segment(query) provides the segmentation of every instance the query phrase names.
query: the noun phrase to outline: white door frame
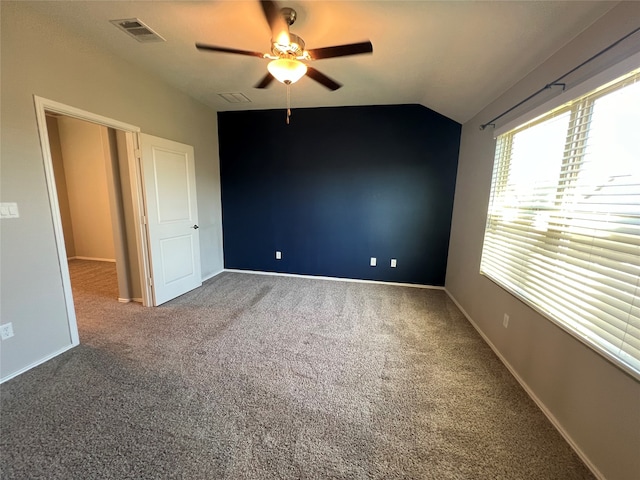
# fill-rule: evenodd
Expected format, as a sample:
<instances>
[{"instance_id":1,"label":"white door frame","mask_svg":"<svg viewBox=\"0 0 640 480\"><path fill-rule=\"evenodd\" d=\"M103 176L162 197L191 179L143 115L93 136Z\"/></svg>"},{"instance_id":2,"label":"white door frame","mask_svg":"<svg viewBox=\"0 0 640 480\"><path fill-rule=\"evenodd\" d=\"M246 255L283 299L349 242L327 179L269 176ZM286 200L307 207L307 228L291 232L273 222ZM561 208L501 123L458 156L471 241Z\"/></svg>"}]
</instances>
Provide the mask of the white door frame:
<instances>
[{"instance_id":1,"label":"white door frame","mask_svg":"<svg viewBox=\"0 0 640 480\"><path fill-rule=\"evenodd\" d=\"M153 306L153 300L151 287L147 235L145 224L145 212L139 153L139 127L125 123L34 95L35 110L44 164L45 175L53 223L54 233L61 273L71 339L74 346L79 344L79 337L73 300L59 205L47 128L46 123L46 111L65 115L123 131L126 135L129 172L131 180L130 188L132 193L135 224L135 234L138 253L143 306Z\"/></svg>"}]
</instances>

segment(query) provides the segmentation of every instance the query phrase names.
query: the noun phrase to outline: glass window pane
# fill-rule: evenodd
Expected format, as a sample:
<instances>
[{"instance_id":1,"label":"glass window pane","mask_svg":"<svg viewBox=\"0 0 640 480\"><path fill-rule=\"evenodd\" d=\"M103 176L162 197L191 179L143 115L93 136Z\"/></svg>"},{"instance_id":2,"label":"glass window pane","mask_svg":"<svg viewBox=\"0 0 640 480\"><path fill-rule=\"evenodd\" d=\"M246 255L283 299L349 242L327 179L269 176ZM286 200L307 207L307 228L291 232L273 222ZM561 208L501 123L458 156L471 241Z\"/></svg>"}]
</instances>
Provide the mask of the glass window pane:
<instances>
[{"instance_id":1,"label":"glass window pane","mask_svg":"<svg viewBox=\"0 0 640 480\"><path fill-rule=\"evenodd\" d=\"M576 188L579 195L577 202L584 204L583 209L590 204L598 210L602 210L602 206L612 213L619 212L640 214L640 205L638 205L637 186L640 182L640 83L635 83L622 89L614 91L595 100L587 145L587 154L578 176ZM630 204L635 204L635 209L626 208Z\"/></svg>"},{"instance_id":2,"label":"glass window pane","mask_svg":"<svg viewBox=\"0 0 640 480\"><path fill-rule=\"evenodd\" d=\"M570 112L566 112L556 117L533 126L514 135L507 193L511 204L521 204L529 206L544 206L548 207L554 204L559 174L561 170Z\"/></svg>"}]
</instances>

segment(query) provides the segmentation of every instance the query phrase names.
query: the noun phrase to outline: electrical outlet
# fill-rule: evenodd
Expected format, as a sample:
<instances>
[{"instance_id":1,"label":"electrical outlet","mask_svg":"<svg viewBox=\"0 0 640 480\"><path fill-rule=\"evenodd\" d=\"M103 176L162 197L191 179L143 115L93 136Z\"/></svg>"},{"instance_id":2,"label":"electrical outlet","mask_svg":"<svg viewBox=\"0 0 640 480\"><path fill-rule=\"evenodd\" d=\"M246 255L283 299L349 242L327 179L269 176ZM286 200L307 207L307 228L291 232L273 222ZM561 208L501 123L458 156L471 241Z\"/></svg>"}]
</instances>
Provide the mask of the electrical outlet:
<instances>
[{"instance_id":1,"label":"electrical outlet","mask_svg":"<svg viewBox=\"0 0 640 480\"><path fill-rule=\"evenodd\" d=\"M375 267L377 265L377 261L376 257L371 257L370 260L370 266Z\"/></svg>"},{"instance_id":2,"label":"electrical outlet","mask_svg":"<svg viewBox=\"0 0 640 480\"><path fill-rule=\"evenodd\" d=\"M395 259L391 259L390 263L390 267L392 268L396 268L397 266L397 260Z\"/></svg>"},{"instance_id":3,"label":"electrical outlet","mask_svg":"<svg viewBox=\"0 0 640 480\"><path fill-rule=\"evenodd\" d=\"M0 325L0 338L3 340L13 337L14 335L12 324L10 321L9 323L2 325Z\"/></svg>"},{"instance_id":4,"label":"electrical outlet","mask_svg":"<svg viewBox=\"0 0 640 480\"><path fill-rule=\"evenodd\" d=\"M509 323L509 315L505 313L503 319L503 324L504 328L507 328Z\"/></svg>"},{"instance_id":5,"label":"electrical outlet","mask_svg":"<svg viewBox=\"0 0 640 480\"><path fill-rule=\"evenodd\" d=\"M275 257L278 261L279 260L282 258L282 254L281 251L276 251L275 253Z\"/></svg>"}]
</instances>

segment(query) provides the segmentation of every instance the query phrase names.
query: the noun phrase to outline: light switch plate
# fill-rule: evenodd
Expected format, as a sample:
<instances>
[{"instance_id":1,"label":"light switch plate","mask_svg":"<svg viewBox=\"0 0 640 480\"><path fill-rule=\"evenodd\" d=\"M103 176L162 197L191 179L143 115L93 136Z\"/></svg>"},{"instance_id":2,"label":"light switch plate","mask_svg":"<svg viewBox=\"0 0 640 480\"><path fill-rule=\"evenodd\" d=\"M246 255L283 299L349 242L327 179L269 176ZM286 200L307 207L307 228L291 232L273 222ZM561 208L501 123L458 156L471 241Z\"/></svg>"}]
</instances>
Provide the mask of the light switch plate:
<instances>
[{"instance_id":1,"label":"light switch plate","mask_svg":"<svg viewBox=\"0 0 640 480\"><path fill-rule=\"evenodd\" d=\"M17 203L13 202L2 202L0 205L0 218L4 219L7 218L19 218L19 212L18 208Z\"/></svg>"}]
</instances>

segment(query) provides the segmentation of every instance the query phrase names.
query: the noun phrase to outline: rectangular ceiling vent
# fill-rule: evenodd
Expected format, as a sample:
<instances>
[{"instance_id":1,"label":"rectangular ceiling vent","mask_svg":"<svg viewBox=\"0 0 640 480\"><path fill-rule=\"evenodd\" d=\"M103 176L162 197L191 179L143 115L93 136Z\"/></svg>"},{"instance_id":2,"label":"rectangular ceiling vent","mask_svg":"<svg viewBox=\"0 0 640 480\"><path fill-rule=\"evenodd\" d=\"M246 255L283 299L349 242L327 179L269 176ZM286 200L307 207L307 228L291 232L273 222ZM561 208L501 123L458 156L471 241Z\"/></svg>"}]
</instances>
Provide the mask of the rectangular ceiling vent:
<instances>
[{"instance_id":1,"label":"rectangular ceiling vent","mask_svg":"<svg viewBox=\"0 0 640 480\"><path fill-rule=\"evenodd\" d=\"M146 25L140 20L136 18L129 19L111 20L110 22L123 31L141 43L162 42L166 41L166 40Z\"/></svg>"},{"instance_id":2,"label":"rectangular ceiling vent","mask_svg":"<svg viewBox=\"0 0 640 480\"><path fill-rule=\"evenodd\" d=\"M249 103L252 101L242 93L219 93L218 95L226 100L227 102L232 103Z\"/></svg>"}]
</instances>

